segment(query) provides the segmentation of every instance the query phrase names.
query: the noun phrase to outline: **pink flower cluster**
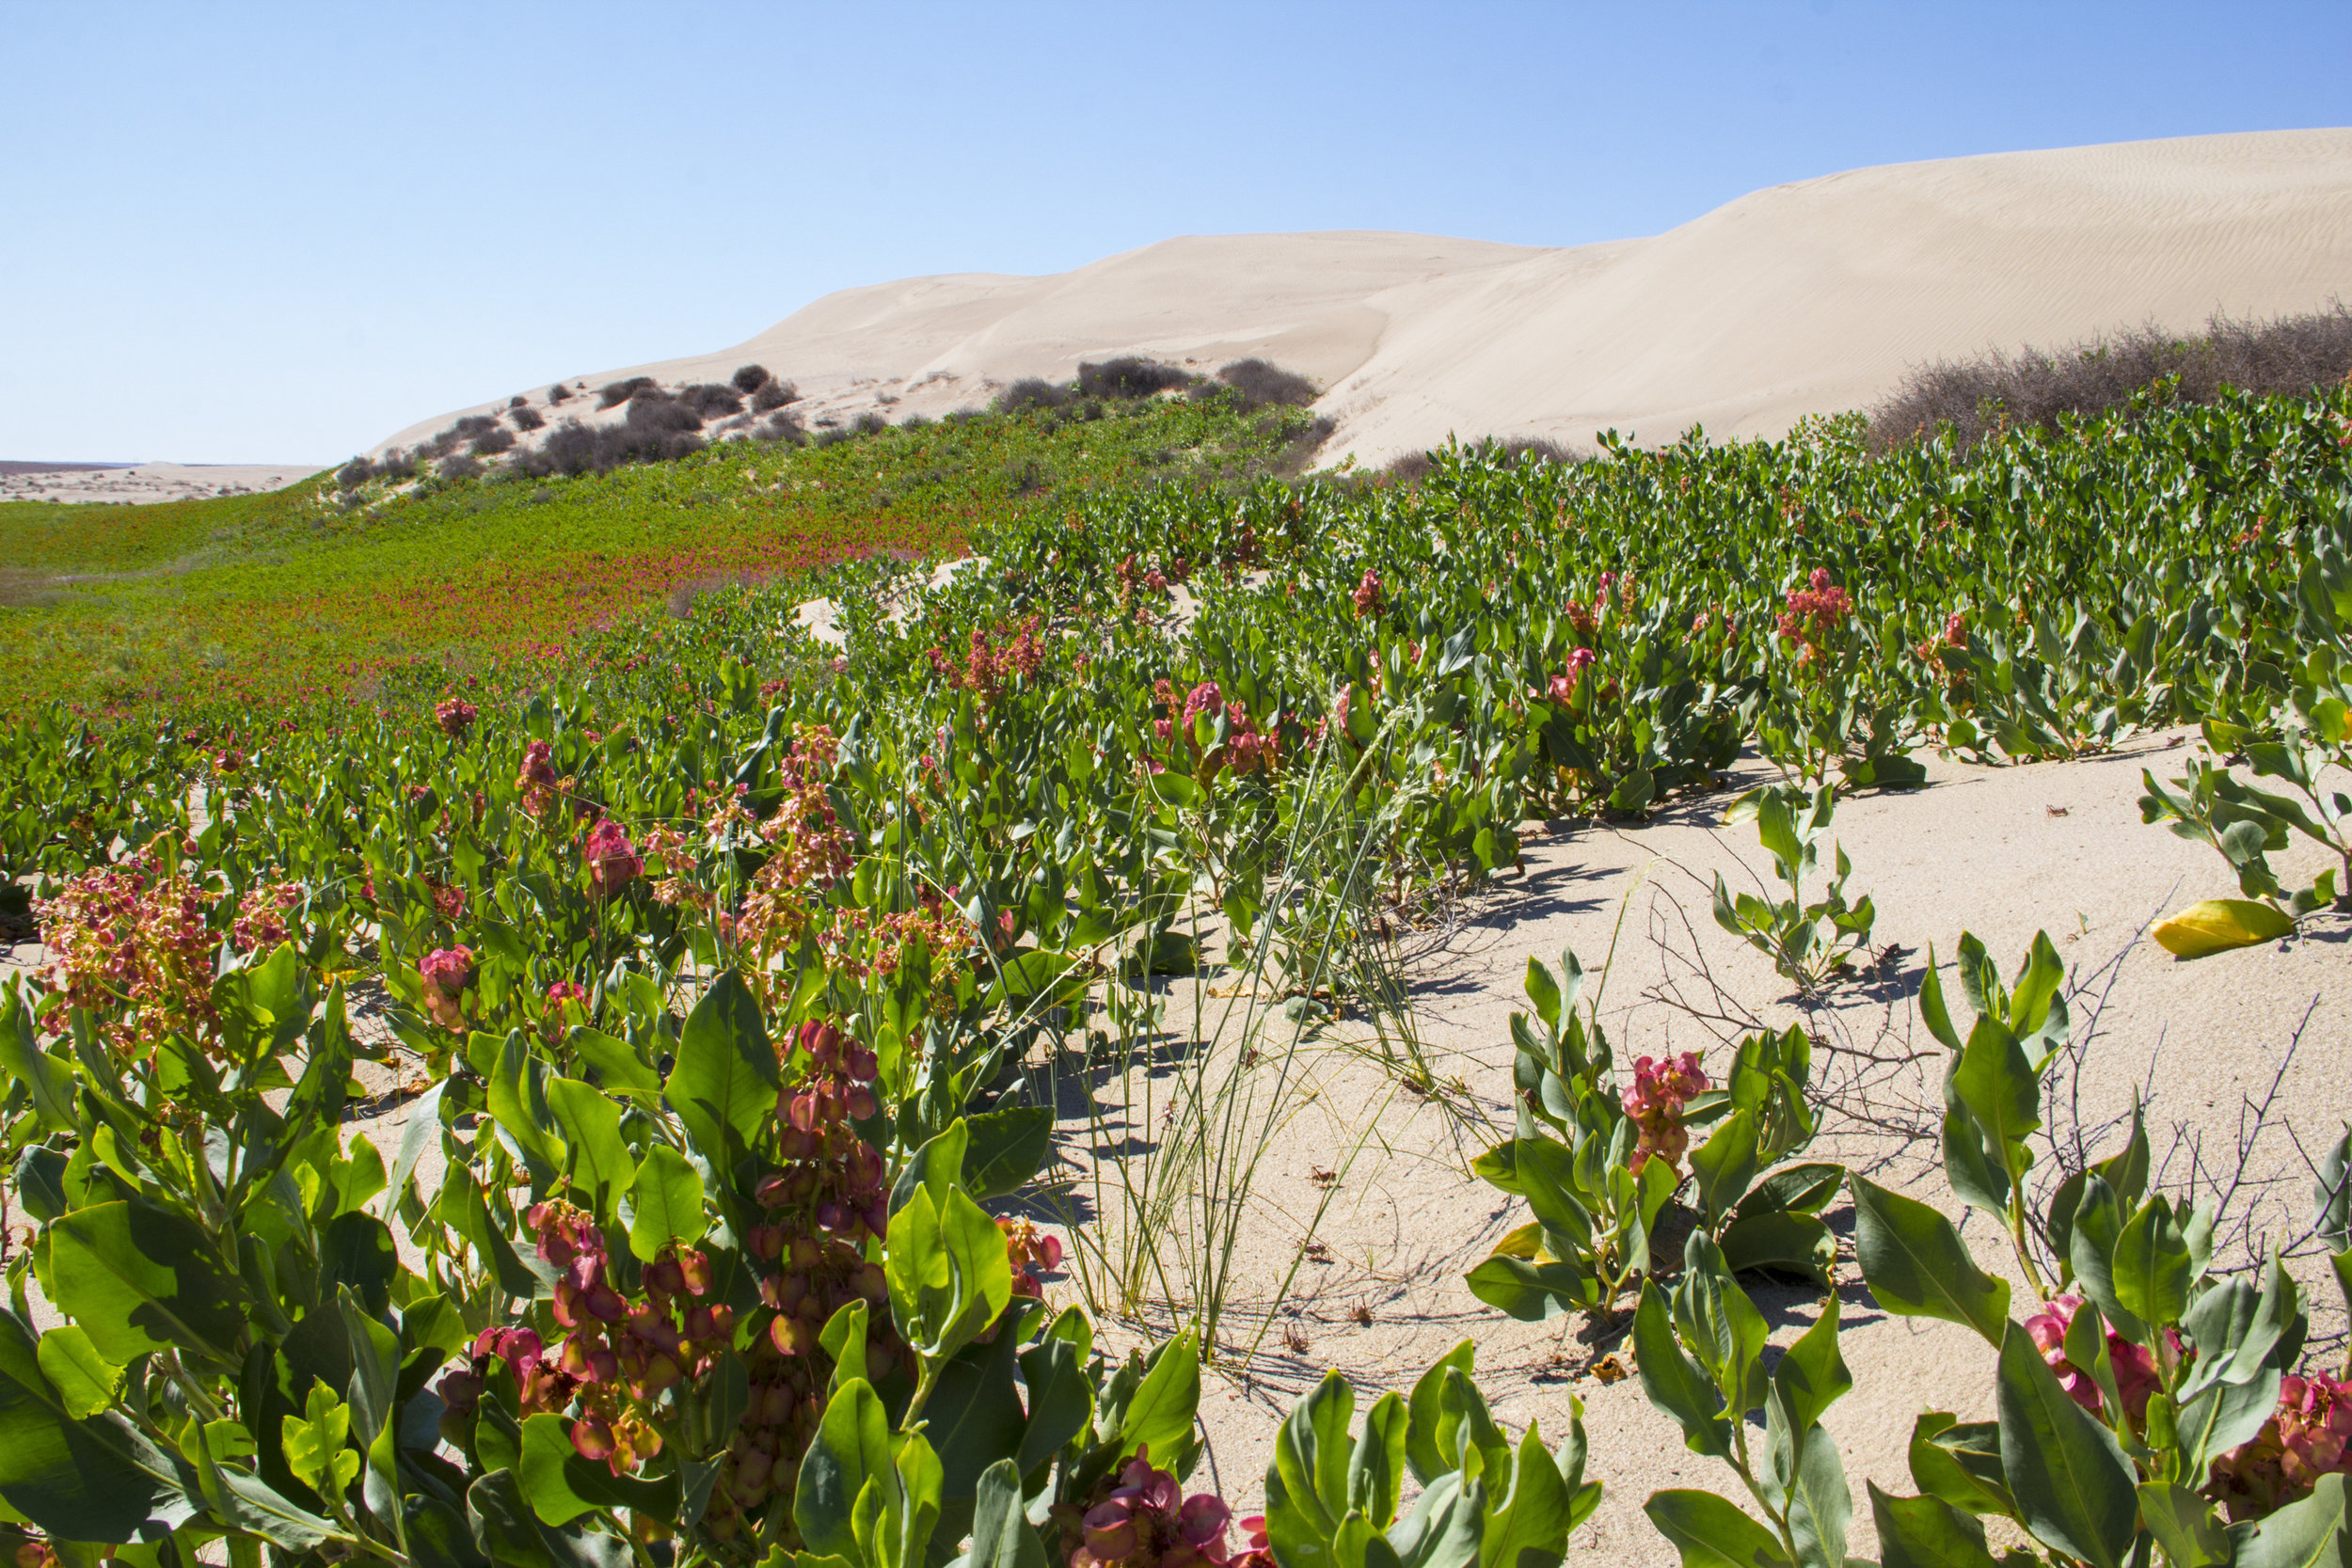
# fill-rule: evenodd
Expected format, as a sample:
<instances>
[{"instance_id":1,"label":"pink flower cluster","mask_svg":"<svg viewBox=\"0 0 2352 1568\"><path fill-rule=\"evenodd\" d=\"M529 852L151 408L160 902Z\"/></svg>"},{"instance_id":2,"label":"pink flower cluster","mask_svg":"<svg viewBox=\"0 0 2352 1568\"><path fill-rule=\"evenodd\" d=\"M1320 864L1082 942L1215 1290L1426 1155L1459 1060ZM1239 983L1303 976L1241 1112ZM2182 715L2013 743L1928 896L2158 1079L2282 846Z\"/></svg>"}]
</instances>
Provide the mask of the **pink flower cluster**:
<instances>
[{"instance_id":1,"label":"pink flower cluster","mask_svg":"<svg viewBox=\"0 0 2352 1568\"><path fill-rule=\"evenodd\" d=\"M1661 1158L1676 1171L1690 1141L1681 1116L1688 1101L1710 1087L1695 1052L1661 1060L1644 1055L1634 1063L1634 1084L1621 1092L1624 1110L1636 1123L1640 1136L1629 1167L1637 1175L1651 1158Z\"/></svg>"},{"instance_id":2,"label":"pink flower cluster","mask_svg":"<svg viewBox=\"0 0 2352 1568\"><path fill-rule=\"evenodd\" d=\"M434 711L437 727L448 736L463 740L478 719L478 707L461 698L453 696L437 704Z\"/></svg>"},{"instance_id":3,"label":"pink flower cluster","mask_svg":"<svg viewBox=\"0 0 2352 1568\"><path fill-rule=\"evenodd\" d=\"M1550 678L1546 694L1551 702L1565 705L1571 700L1583 672L1597 661L1597 657L1591 649L1580 646L1569 651L1565 672Z\"/></svg>"},{"instance_id":4,"label":"pink flower cluster","mask_svg":"<svg viewBox=\"0 0 2352 1568\"><path fill-rule=\"evenodd\" d=\"M42 941L56 957L50 979L78 1007L103 1021L100 1025L114 1048L144 1059L167 1034L202 1037L208 1052L217 1053L216 1014L211 999L218 942L209 925L215 895L188 876L184 865L166 867L156 851L162 840L111 866L96 866L67 882L55 898L35 902Z\"/></svg>"},{"instance_id":5,"label":"pink flower cluster","mask_svg":"<svg viewBox=\"0 0 2352 1568\"><path fill-rule=\"evenodd\" d=\"M1367 569L1350 597L1359 617L1367 617L1379 613L1383 607L1383 581L1375 571Z\"/></svg>"},{"instance_id":6,"label":"pink flower cluster","mask_svg":"<svg viewBox=\"0 0 2352 1568\"><path fill-rule=\"evenodd\" d=\"M2309 1494L2325 1474L2352 1472L2352 1381L2318 1372L2282 1378L2277 1412L2256 1437L2217 1462L2208 1494L2226 1504L2233 1520L2258 1519Z\"/></svg>"},{"instance_id":7,"label":"pink flower cluster","mask_svg":"<svg viewBox=\"0 0 2352 1568\"><path fill-rule=\"evenodd\" d=\"M473 978L474 957L469 948L462 945L453 948L435 950L419 962L419 973L425 1007L434 1020L443 1027L454 1031L463 1029L462 995Z\"/></svg>"},{"instance_id":8,"label":"pink flower cluster","mask_svg":"<svg viewBox=\"0 0 2352 1568\"><path fill-rule=\"evenodd\" d=\"M2095 1415L2104 1412L2104 1394L2090 1374L2068 1360L2063 1348L2065 1334L2084 1303L2081 1297L2070 1294L2054 1297L2043 1310L2026 1318L2024 1326L2068 1395L2084 1409ZM2109 1328L2106 1348L2119 1391L2130 1418L2136 1422L2144 1417L2149 1398L2162 1387L2162 1374L2151 1354ZM2167 1329L2176 1350L2180 1347L2177 1332Z\"/></svg>"},{"instance_id":9,"label":"pink flower cluster","mask_svg":"<svg viewBox=\"0 0 2352 1568\"><path fill-rule=\"evenodd\" d=\"M1042 1274L1058 1270L1063 1257L1063 1247L1057 1237L1041 1231L1028 1220L1000 1217L997 1222L1006 1236L1008 1258L1012 1266L1014 1294L1034 1299L1042 1299Z\"/></svg>"},{"instance_id":10,"label":"pink flower cluster","mask_svg":"<svg viewBox=\"0 0 2352 1568\"><path fill-rule=\"evenodd\" d=\"M1272 1558L1263 1545L1263 1527L1261 1518L1242 1522L1252 1537L1251 1545L1239 1555L1229 1551L1226 1537L1232 1517L1229 1506L1210 1493L1184 1497L1174 1477L1151 1465L1148 1449L1140 1449L1118 1477L1118 1484L1082 1513L1073 1505L1057 1506L1069 1568L1200 1568L1204 1565L1258 1568L1261 1560L1270 1568Z\"/></svg>"},{"instance_id":11,"label":"pink flower cluster","mask_svg":"<svg viewBox=\"0 0 2352 1568\"><path fill-rule=\"evenodd\" d=\"M1842 627L1854 612L1854 602L1847 590L1834 585L1827 568L1816 568L1810 575L1807 587L1790 591L1777 626L1780 636L1799 646L1799 664L1811 664L1821 658L1823 642Z\"/></svg>"},{"instance_id":12,"label":"pink flower cluster","mask_svg":"<svg viewBox=\"0 0 2352 1568\"><path fill-rule=\"evenodd\" d=\"M523 810L535 818L545 816L554 803L562 784L554 767L550 742L533 739L527 746L523 763L515 784L523 798Z\"/></svg>"},{"instance_id":13,"label":"pink flower cluster","mask_svg":"<svg viewBox=\"0 0 2352 1568\"><path fill-rule=\"evenodd\" d=\"M587 833L582 855L588 866L590 884L598 897L609 897L644 874L644 863L625 830L611 818L600 819Z\"/></svg>"}]
</instances>

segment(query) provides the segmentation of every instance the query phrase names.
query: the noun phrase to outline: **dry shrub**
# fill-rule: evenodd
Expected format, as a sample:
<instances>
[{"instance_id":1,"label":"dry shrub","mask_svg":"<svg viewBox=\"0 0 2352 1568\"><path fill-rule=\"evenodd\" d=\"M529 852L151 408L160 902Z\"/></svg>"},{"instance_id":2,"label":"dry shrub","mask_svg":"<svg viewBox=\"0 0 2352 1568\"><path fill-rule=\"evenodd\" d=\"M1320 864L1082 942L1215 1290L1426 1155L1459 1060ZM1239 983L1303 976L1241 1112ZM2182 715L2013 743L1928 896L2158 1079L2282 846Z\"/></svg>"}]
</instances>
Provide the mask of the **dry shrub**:
<instances>
[{"instance_id":1,"label":"dry shrub","mask_svg":"<svg viewBox=\"0 0 2352 1568\"><path fill-rule=\"evenodd\" d=\"M756 412L769 412L798 401L799 397L795 384L788 381L769 380L765 382L751 394L753 409Z\"/></svg>"},{"instance_id":2,"label":"dry shrub","mask_svg":"<svg viewBox=\"0 0 2352 1568\"><path fill-rule=\"evenodd\" d=\"M2261 321L2215 315L2202 335L2182 338L2147 326L2110 337L2100 335L2054 353L2028 346L2013 356L1997 350L1966 361L1941 360L1914 370L1898 389L1870 413L1869 437L1877 449L1947 430L1963 451L2003 427L2054 427L2062 415L2094 416L2127 404L2135 394L2148 391L2167 403L2209 404L2227 387L2253 394L2301 394L2344 381L2352 372L2352 312L2339 302L2328 310Z\"/></svg>"},{"instance_id":3,"label":"dry shrub","mask_svg":"<svg viewBox=\"0 0 2352 1568\"><path fill-rule=\"evenodd\" d=\"M705 420L734 415L742 412L743 401L739 392L725 384L706 383L683 387L675 396L675 400Z\"/></svg>"},{"instance_id":4,"label":"dry shrub","mask_svg":"<svg viewBox=\"0 0 2352 1568\"><path fill-rule=\"evenodd\" d=\"M641 392L657 388L657 384L653 377L640 376L608 384L599 389L597 406L601 409L610 408L628 401Z\"/></svg>"},{"instance_id":5,"label":"dry shrub","mask_svg":"<svg viewBox=\"0 0 2352 1568\"><path fill-rule=\"evenodd\" d=\"M496 426L478 436L471 443L470 451L477 456L494 456L512 450L516 444L516 438L511 431Z\"/></svg>"},{"instance_id":6,"label":"dry shrub","mask_svg":"<svg viewBox=\"0 0 2352 1568\"><path fill-rule=\"evenodd\" d=\"M1247 407L1273 404L1305 407L1312 404L1320 394L1314 383L1304 376L1282 369L1262 358L1254 357L1227 364L1217 371L1217 380L1233 388Z\"/></svg>"},{"instance_id":7,"label":"dry shrub","mask_svg":"<svg viewBox=\"0 0 2352 1568\"><path fill-rule=\"evenodd\" d=\"M1081 363L1075 382L1075 390L1082 397L1123 399L1136 399L1189 386L1196 378L1183 369L1134 356L1124 356L1101 363Z\"/></svg>"},{"instance_id":8,"label":"dry shrub","mask_svg":"<svg viewBox=\"0 0 2352 1568\"><path fill-rule=\"evenodd\" d=\"M516 429L526 433L537 431L545 425L545 419L534 409L524 406L514 409L511 414L512 421Z\"/></svg>"},{"instance_id":9,"label":"dry shrub","mask_svg":"<svg viewBox=\"0 0 2352 1568\"><path fill-rule=\"evenodd\" d=\"M750 364L737 368L731 378L731 384L735 390L745 395L753 395L771 381L771 373L761 365Z\"/></svg>"},{"instance_id":10,"label":"dry shrub","mask_svg":"<svg viewBox=\"0 0 2352 1568\"><path fill-rule=\"evenodd\" d=\"M1070 400L1069 388L1046 382L1040 377L1016 379L995 401L993 405L995 412L1010 414L1029 409L1053 409L1060 407Z\"/></svg>"}]
</instances>

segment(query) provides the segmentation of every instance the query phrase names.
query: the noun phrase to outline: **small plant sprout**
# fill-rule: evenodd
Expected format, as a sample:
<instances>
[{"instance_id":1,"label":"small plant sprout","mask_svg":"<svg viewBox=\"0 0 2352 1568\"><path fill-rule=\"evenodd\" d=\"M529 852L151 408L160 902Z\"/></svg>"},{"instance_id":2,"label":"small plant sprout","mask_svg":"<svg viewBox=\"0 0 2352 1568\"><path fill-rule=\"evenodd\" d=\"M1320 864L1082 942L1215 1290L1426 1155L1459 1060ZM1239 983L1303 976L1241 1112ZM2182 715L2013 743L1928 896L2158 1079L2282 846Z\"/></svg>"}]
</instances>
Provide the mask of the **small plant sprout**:
<instances>
[{"instance_id":1,"label":"small plant sprout","mask_svg":"<svg viewBox=\"0 0 2352 1568\"><path fill-rule=\"evenodd\" d=\"M1725 827L1756 819L1760 843L1772 854L1788 896L1772 901L1745 892L1734 895L1719 872L1714 881L1713 912L1719 925L1771 958L1778 973L1807 990L1818 990L1848 975L1856 955L1867 953L1876 912L1869 895L1849 904L1844 890L1852 867L1841 846L1833 846L1834 874L1819 900L1805 902L1805 883L1820 871L1820 842L1829 830L1836 808L1836 792L1827 784L1808 794L1788 785L1764 785L1739 798L1724 814Z\"/></svg>"}]
</instances>

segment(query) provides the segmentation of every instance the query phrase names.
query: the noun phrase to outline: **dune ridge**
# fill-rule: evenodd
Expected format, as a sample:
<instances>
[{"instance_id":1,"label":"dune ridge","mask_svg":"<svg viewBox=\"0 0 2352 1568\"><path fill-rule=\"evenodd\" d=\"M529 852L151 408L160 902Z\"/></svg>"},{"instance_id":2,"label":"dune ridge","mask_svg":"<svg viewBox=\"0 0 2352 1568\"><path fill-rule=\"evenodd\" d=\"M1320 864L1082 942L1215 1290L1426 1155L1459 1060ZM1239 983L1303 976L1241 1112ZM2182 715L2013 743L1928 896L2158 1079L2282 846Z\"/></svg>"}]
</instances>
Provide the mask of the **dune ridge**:
<instances>
[{"instance_id":1,"label":"dune ridge","mask_svg":"<svg viewBox=\"0 0 2352 1568\"><path fill-rule=\"evenodd\" d=\"M1654 444L1700 424L1716 436L1778 436L1804 415L1869 405L1921 362L2033 343L2052 346L2121 326L2200 327L2213 313L2265 316L2322 309L2352 293L2352 128L2211 135L1881 166L1763 189L1654 237L1550 249L1377 231L1175 237L1052 277L963 274L911 278L834 293L741 343L702 355L565 377L587 389L636 374L670 383L720 380L752 361L797 383L812 423L877 411L894 419L978 405L1020 377L1067 378L1081 362L1136 353L1206 371L1233 358L1261 356L1316 378L1338 428L1323 457L1376 462L1457 436L1537 435L1581 444L1610 427ZM497 413L503 399L410 425L373 450L416 444L467 413ZM608 420L576 398L561 413Z\"/></svg>"}]
</instances>

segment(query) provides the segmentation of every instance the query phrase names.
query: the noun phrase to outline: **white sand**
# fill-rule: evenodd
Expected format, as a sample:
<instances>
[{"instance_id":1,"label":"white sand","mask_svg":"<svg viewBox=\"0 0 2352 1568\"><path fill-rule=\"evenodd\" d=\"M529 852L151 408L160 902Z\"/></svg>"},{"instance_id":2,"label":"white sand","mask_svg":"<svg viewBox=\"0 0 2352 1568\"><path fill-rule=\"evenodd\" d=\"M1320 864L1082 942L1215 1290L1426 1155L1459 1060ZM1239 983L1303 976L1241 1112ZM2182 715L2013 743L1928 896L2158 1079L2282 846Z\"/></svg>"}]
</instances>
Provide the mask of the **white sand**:
<instances>
[{"instance_id":1,"label":"white sand","mask_svg":"<svg viewBox=\"0 0 2352 1568\"><path fill-rule=\"evenodd\" d=\"M190 499L277 490L319 472L317 465L187 465L159 462L117 467L39 467L28 465L10 465L15 471L0 472L0 500L51 500L72 502L136 503Z\"/></svg>"},{"instance_id":2,"label":"white sand","mask_svg":"<svg viewBox=\"0 0 2352 1568\"><path fill-rule=\"evenodd\" d=\"M1803 415L1869 405L1915 363L2139 325L2197 328L2216 310L2265 315L2322 309L2352 286L2352 129L2217 135L1885 166L1760 190L1658 237L1550 250L1375 231L1179 238L1044 278L970 274L909 279L830 294L740 345L696 356L566 377L590 388L638 373L670 384L723 379L753 361L799 385L811 421L877 410L893 419L977 405L1021 376L1069 377L1082 361L1138 353L1208 371L1237 357L1263 356L1318 379L1339 431L1323 456L1377 461L1458 435L1541 434L1581 444L1613 425L1655 444L1701 422L1715 436L1778 435ZM503 400L411 425L384 444L408 445Z\"/></svg>"}]
</instances>

